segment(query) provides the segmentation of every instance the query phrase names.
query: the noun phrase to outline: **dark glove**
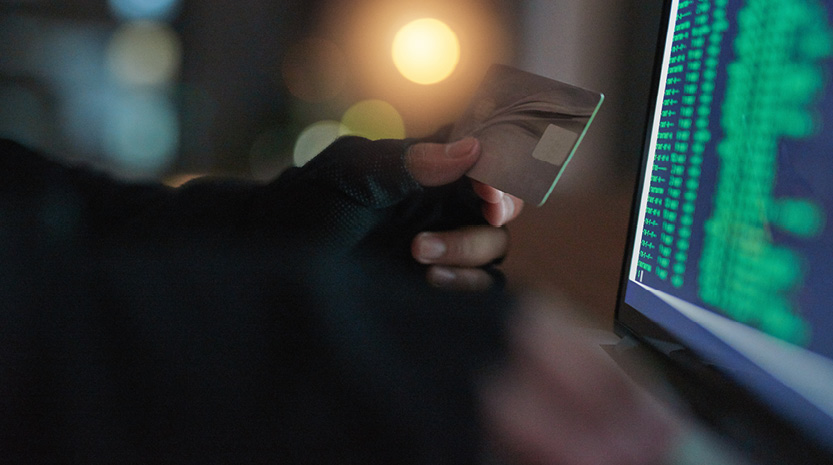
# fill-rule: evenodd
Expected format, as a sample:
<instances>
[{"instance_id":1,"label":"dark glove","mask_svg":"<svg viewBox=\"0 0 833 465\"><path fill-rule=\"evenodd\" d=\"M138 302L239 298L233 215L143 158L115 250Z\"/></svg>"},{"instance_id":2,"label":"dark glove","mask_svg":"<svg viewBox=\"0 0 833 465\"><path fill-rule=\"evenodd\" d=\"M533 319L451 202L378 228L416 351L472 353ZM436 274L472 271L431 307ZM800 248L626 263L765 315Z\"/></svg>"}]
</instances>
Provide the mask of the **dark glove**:
<instances>
[{"instance_id":1,"label":"dark glove","mask_svg":"<svg viewBox=\"0 0 833 465\"><path fill-rule=\"evenodd\" d=\"M272 231L291 239L300 237L309 243L328 248L334 253L413 261L410 255L410 244L415 235L422 231L442 231L474 224L485 224L481 211L481 201L472 189L471 184L460 172L457 180L441 186L424 187L410 174L406 161L407 150L415 141L389 140L371 141L357 137L345 137L338 140L305 166L293 169L265 188L257 203L263 208L256 223L268 225L267 234Z\"/></svg>"}]
</instances>

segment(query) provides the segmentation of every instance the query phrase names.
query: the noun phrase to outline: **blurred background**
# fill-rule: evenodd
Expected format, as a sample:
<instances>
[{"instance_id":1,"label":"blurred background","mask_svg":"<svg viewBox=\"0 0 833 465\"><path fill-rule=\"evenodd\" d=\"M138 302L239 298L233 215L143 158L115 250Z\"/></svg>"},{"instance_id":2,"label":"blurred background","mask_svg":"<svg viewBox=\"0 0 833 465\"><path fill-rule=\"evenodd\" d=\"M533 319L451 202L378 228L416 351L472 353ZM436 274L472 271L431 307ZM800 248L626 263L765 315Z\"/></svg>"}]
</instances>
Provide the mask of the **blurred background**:
<instances>
[{"instance_id":1,"label":"blurred background","mask_svg":"<svg viewBox=\"0 0 833 465\"><path fill-rule=\"evenodd\" d=\"M340 135L351 133L373 138L426 136L459 117L490 64L500 62L606 94L607 101L545 207L530 207L510 226L514 247L504 267L512 285L543 284L564 293L609 324L616 295L638 153L640 149L661 1L635 0L235 0L0 0L0 134L67 160L91 165L128 179L155 179L174 184L199 174L217 174L267 180L294 164L302 164Z\"/></svg>"}]
</instances>

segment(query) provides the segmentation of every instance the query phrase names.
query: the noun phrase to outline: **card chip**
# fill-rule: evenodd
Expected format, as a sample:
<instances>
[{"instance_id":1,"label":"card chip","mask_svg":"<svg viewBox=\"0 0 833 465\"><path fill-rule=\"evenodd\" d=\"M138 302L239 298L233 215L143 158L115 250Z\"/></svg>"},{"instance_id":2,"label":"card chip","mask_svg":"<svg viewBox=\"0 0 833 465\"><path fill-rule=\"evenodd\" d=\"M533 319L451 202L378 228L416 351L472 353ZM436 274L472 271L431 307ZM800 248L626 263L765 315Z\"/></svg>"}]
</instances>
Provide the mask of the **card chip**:
<instances>
[{"instance_id":1,"label":"card chip","mask_svg":"<svg viewBox=\"0 0 833 465\"><path fill-rule=\"evenodd\" d=\"M577 143L579 135L567 129L551 124L546 129L540 140L533 151L532 156L536 159L550 163L557 166L562 166L567 160Z\"/></svg>"}]
</instances>

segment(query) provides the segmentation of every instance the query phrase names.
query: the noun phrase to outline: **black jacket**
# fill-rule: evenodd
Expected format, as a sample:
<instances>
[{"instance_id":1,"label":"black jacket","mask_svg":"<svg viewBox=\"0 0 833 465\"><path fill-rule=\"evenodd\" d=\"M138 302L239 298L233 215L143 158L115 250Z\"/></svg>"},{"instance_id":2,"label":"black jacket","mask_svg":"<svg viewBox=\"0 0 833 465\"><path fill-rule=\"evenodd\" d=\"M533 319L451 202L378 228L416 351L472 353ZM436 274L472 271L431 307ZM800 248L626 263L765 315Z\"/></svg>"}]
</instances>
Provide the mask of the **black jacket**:
<instances>
[{"instance_id":1,"label":"black jacket","mask_svg":"<svg viewBox=\"0 0 833 465\"><path fill-rule=\"evenodd\" d=\"M88 169L61 165L7 140L0 143L0 463L43 463L475 463L481 451L475 391L477 378L500 359L509 298L498 290L473 295L430 289L408 254L408 244L416 231L456 227L480 216L465 186L422 190L406 172L401 159L406 143L343 138L302 169L295 169L264 185L225 180L198 180L175 190L158 184L127 184Z\"/></svg>"}]
</instances>

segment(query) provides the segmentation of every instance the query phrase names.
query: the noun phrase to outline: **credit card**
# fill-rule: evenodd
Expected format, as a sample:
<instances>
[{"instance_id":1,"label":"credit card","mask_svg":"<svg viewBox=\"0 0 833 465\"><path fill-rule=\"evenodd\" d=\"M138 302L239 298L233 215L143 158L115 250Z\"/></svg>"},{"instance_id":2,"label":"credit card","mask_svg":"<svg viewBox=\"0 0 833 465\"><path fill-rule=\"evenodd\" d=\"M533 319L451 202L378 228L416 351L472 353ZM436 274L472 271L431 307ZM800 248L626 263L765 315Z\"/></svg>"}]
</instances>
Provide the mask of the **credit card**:
<instances>
[{"instance_id":1,"label":"credit card","mask_svg":"<svg viewBox=\"0 0 833 465\"><path fill-rule=\"evenodd\" d=\"M602 94L503 65L492 65L467 109L452 131L451 140L458 140L467 136L479 138L483 154L467 176L522 199L527 203L540 206L546 201L597 113L604 98Z\"/></svg>"}]
</instances>

